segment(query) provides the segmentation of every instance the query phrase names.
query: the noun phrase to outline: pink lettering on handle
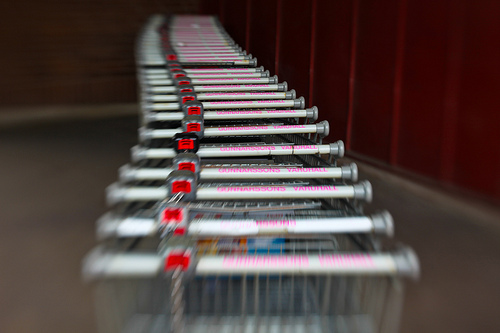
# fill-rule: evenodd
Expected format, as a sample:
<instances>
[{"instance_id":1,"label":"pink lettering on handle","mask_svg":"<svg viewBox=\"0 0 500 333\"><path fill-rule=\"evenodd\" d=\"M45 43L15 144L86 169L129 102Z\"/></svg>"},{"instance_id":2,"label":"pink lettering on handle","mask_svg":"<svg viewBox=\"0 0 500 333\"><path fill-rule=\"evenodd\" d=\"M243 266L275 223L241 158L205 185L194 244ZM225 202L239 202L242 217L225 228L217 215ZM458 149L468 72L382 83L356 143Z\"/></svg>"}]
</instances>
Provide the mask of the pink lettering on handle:
<instances>
[{"instance_id":1,"label":"pink lettering on handle","mask_svg":"<svg viewBox=\"0 0 500 333\"><path fill-rule=\"evenodd\" d=\"M205 96L224 96L222 97L229 96L245 96L245 93L241 92L233 92L231 93L205 93Z\"/></svg>"},{"instance_id":2,"label":"pink lettering on handle","mask_svg":"<svg viewBox=\"0 0 500 333\"><path fill-rule=\"evenodd\" d=\"M320 173L322 172L326 172L329 170L326 168L301 168L289 167L285 167L288 172L293 173L303 173L316 172Z\"/></svg>"},{"instance_id":3,"label":"pink lettering on handle","mask_svg":"<svg viewBox=\"0 0 500 333\"><path fill-rule=\"evenodd\" d=\"M307 150L311 149L316 150L318 149L318 147L314 145L296 145L298 146L293 146L294 150Z\"/></svg>"},{"instance_id":4,"label":"pink lettering on handle","mask_svg":"<svg viewBox=\"0 0 500 333\"><path fill-rule=\"evenodd\" d=\"M229 131L246 130L266 130L270 129L266 126L247 126L245 127L219 127L218 130L221 131Z\"/></svg>"},{"instance_id":5,"label":"pink lettering on handle","mask_svg":"<svg viewBox=\"0 0 500 333\"><path fill-rule=\"evenodd\" d=\"M267 256L225 256L223 260L223 267L240 268L256 268L263 267L261 268L272 267L294 267L298 266L303 267L309 267L309 258L304 255L293 255L287 256L269 255Z\"/></svg>"},{"instance_id":6,"label":"pink lettering on handle","mask_svg":"<svg viewBox=\"0 0 500 333\"><path fill-rule=\"evenodd\" d=\"M292 226L292 227L296 226L296 220L256 220L256 224L260 227L277 227Z\"/></svg>"},{"instance_id":7,"label":"pink lettering on handle","mask_svg":"<svg viewBox=\"0 0 500 333\"><path fill-rule=\"evenodd\" d=\"M230 78L219 78L215 79L197 79L195 80L202 81L215 81L213 80L220 81L233 81L236 79Z\"/></svg>"},{"instance_id":8,"label":"pink lettering on handle","mask_svg":"<svg viewBox=\"0 0 500 333\"><path fill-rule=\"evenodd\" d=\"M254 151L265 150L269 151L277 149L273 146L246 146L244 147L222 147L221 146L220 151Z\"/></svg>"},{"instance_id":9,"label":"pink lettering on handle","mask_svg":"<svg viewBox=\"0 0 500 333\"><path fill-rule=\"evenodd\" d=\"M282 104L287 102L284 100L263 100L261 101L256 101L257 103L264 104L270 103L277 104Z\"/></svg>"},{"instance_id":10,"label":"pink lettering on handle","mask_svg":"<svg viewBox=\"0 0 500 333\"><path fill-rule=\"evenodd\" d=\"M218 169L219 173L277 173L281 172L280 169L276 168L254 168L250 167L248 168L220 168Z\"/></svg>"},{"instance_id":11,"label":"pink lettering on handle","mask_svg":"<svg viewBox=\"0 0 500 333\"><path fill-rule=\"evenodd\" d=\"M207 102L211 105L229 104L253 104L253 102L251 101L214 101L212 102Z\"/></svg>"},{"instance_id":12,"label":"pink lettering on handle","mask_svg":"<svg viewBox=\"0 0 500 333\"><path fill-rule=\"evenodd\" d=\"M333 186L328 185L324 186L293 186L294 191L306 191L310 192L319 191L324 191L333 190L333 191L337 190L336 186Z\"/></svg>"},{"instance_id":13,"label":"pink lettering on handle","mask_svg":"<svg viewBox=\"0 0 500 333\"><path fill-rule=\"evenodd\" d=\"M368 268L375 267L371 256L367 254L333 254L329 255L319 255L319 261L322 266L326 266L333 267L331 266L342 267L351 267L355 266Z\"/></svg>"},{"instance_id":14,"label":"pink lettering on handle","mask_svg":"<svg viewBox=\"0 0 500 333\"><path fill-rule=\"evenodd\" d=\"M236 115L241 114L239 115L252 114L261 114L264 112L262 111L257 110L254 110L250 111L216 111L216 114L219 115Z\"/></svg>"},{"instance_id":15,"label":"pink lettering on handle","mask_svg":"<svg viewBox=\"0 0 500 333\"><path fill-rule=\"evenodd\" d=\"M206 76L207 74L203 73L190 73L189 76ZM216 75L229 75L226 73L218 73ZM209 74L209 75L213 75L215 74Z\"/></svg>"},{"instance_id":16,"label":"pink lettering on handle","mask_svg":"<svg viewBox=\"0 0 500 333\"><path fill-rule=\"evenodd\" d=\"M277 126L273 126L274 129L304 129L307 127L304 125L281 125Z\"/></svg>"},{"instance_id":17,"label":"pink lettering on handle","mask_svg":"<svg viewBox=\"0 0 500 333\"><path fill-rule=\"evenodd\" d=\"M266 112L271 113L279 113L277 114L282 113L299 113L295 110L269 110Z\"/></svg>"},{"instance_id":18,"label":"pink lettering on handle","mask_svg":"<svg viewBox=\"0 0 500 333\"><path fill-rule=\"evenodd\" d=\"M258 84L254 85L206 85L201 87L204 88L221 88L234 89L242 87L245 88L267 88L271 86L267 84L263 84L257 85ZM202 80L208 80L206 79L199 79Z\"/></svg>"},{"instance_id":19,"label":"pink lettering on handle","mask_svg":"<svg viewBox=\"0 0 500 333\"><path fill-rule=\"evenodd\" d=\"M237 187L219 187L217 188L217 192L282 192L286 190L286 187L282 186L254 186L256 187L248 186L239 186Z\"/></svg>"},{"instance_id":20,"label":"pink lettering on handle","mask_svg":"<svg viewBox=\"0 0 500 333\"><path fill-rule=\"evenodd\" d=\"M265 96L273 96L277 95L277 93L271 92L253 92L249 94L251 95L260 96L264 95Z\"/></svg>"}]
</instances>

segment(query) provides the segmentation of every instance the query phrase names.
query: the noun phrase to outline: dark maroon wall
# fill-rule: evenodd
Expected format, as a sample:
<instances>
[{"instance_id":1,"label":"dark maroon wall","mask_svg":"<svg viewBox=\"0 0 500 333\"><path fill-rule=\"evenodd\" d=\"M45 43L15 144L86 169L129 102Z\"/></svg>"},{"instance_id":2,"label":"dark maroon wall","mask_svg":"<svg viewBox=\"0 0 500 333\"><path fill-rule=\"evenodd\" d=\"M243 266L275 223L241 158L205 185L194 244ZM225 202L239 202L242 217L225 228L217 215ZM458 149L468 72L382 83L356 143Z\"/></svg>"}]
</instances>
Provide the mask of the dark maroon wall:
<instances>
[{"instance_id":1,"label":"dark maroon wall","mask_svg":"<svg viewBox=\"0 0 500 333\"><path fill-rule=\"evenodd\" d=\"M251 15L250 15L248 31L248 51L258 58L258 63L273 73L276 73L277 26L278 6L279 0L252 0L251 2L250 11Z\"/></svg>"},{"instance_id":2,"label":"dark maroon wall","mask_svg":"<svg viewBox=\"0 0 500 333\"><path fill-rule=\"evenodd\" d=\"M500 201L500 19L500 2L493 0L398 0L376 1L346 0L266 0L233 1L220 0L202 2L207 13L217 13L237 42L253 53L266 68L277 74L301 95L308 97L308 104L319 106L321 118L329 120L332 128L331 140L343 139L351 152L399 168L474 191Z\"/></svg>"},{"instance_id":3,"label":"dark maroon wall","mask_svg":"<svg viewBox=\"0 0 500 333\"><path fill-rule=\"evenodd\" d=\"M344 139L347 135L348 112L350 104L350 81L351 61L352 17L353 8L352 1L318 1L315 13L315 32L312 37L315 41L315 51L312 56L313 63L311 67L310 101L312 105L316 105L321 109L320 116L322 120L328 118L330 123L332 136Z\"/></svg>"}]
</instances>

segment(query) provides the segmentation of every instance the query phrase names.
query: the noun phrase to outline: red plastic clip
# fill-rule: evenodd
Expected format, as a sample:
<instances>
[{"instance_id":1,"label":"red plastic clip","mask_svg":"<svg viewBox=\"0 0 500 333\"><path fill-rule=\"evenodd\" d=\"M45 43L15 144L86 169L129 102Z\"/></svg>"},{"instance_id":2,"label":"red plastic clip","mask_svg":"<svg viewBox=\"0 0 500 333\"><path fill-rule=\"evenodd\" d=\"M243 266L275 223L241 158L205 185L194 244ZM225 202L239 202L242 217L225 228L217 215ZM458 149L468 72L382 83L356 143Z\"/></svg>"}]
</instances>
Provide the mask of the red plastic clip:
<instances>
[{"instance_id":1,"label":"red plastic clip","mask_svg":"<svg viewBox=\"0 0 500 333\"><path fill-rule=\"evenodd\" d=\"M174 270L178 268L182 268L183 271L187 271L189 267L191 260L191 255L190 251L180 250L173 250L166 256L165 261L164 271L170 271Z\"/></svg>"},{"instance_id":2,"label":"red plastic clip","mask_svg":"<svg viewBox=\"0 0 500 333\"><path fill-rule=\"evenodd\" d=\"M187 132L199 132L201 129L201 125L198 123L190 123L188 124L187 125Z\"/></svg>"},{"instance_id":3,"label":"red plastic clip","mask_svg":"<svg viewBox=\"0 0 500 333\"><path fill-rule=\"evenodd\" d=\"M164 225L172 223L181 223L184 219L184 212L183 208L172 207L168 207L163 210L160 223Z\"/></svg>"},{"instance_id":4,"label":"red plastic clip","mask_svg":"<svg viewBox=\"0 0 500 333\"><path fill-rule=\"evenodd\" d=\"M183 180L181 181L174 181L172 184L172 193L180 193L178 192L190 193L191 191L191 183L188 181Z\"/></svg>"},{"instance_id":5,"label":"red plastic clip","mask_svg":"<svg viewBox=\"0 0 500 333\"><path fill-rule=\"evenodd\" d=\"M178 150L189 149L194 149L194 144L193 140L189 139L183 139L178 141Z\"/></svg>"},{"instance_id":6,"label":"red plastic clip","mask_svg":"<svg viewBox=\"0 0 500 333\"><path fill-rule=\"evenodd\" d=\"M190 101L194 101L195 99L195 97L193 96L185 96L183 97L182 98L182 102L183 104Z\"/></svg>"},{"instance_id":7,"label":"red plastic clip","mask_svg":"<svg viewBox=\"0 0 500 333\"><path fill-rule=\"evenodd\" d=\"M195 164L190 162L182 162L184 163L179 163L178 168L178 170L187 170L193 172L197 171L196 170Z\"/></svg>"},{"instance_id":8,"label":"red plastic clip","mask_svg":"<svg viewBox=\"0 0 500 333\"><path fill-rule=\"evenodd\" d=\"M176 236L180 236L185 235L187 230L186 229L185 227L177 227L174 231L173 235Z\"/></svg>"},{"instance_id":9,"label":"red plastic clip","mask_svg":"<svg viewBox=\"0 0 500 333\"><path fill-rule=\"evenodd\" d=\"M197 106L192 106L194 107L188 107L187 113L189 114L187 115L201 115L201 108Z\"/></svg>"}]
</instances>

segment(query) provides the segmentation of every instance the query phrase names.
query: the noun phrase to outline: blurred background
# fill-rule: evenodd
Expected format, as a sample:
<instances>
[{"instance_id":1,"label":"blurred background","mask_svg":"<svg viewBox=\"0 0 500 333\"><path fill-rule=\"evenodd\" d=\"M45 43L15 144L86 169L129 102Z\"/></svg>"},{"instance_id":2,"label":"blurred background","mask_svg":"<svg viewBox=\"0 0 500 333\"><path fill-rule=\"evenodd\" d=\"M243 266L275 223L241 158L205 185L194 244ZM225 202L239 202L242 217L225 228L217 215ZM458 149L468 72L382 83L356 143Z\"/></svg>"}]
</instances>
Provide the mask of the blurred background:
<instances>
[{"instance_id":1,"label":"blurred background","mask_svg":"<svg viewBox=\"0 0 500 333\"><path fill-rule=\"evenodd\" d=\"M374 187L374 201L369 209L386 208L395 216L397 239L414 247L421 260L422 276L419 283L408 283L401 332L500 332L500 207L500 2L495 0L378 0L241 0L171 0L43 1L26 0L0 3L0 62L2 66L0 78L0 231L0 332L95 332L90 288L80 281L80 259L95 243L94 222L105 210L103 189L117 178L117 168L129 160L129 148L137 142L137 104L134 53L135 38L147 18L154 13L199 13L216 15L238 44L258 58L258 63L290 84L311 106L316 105L331 125L330 141L345 140L349 158L360 165L360 178L370 179Z\"/></svg>"}]
</instances>

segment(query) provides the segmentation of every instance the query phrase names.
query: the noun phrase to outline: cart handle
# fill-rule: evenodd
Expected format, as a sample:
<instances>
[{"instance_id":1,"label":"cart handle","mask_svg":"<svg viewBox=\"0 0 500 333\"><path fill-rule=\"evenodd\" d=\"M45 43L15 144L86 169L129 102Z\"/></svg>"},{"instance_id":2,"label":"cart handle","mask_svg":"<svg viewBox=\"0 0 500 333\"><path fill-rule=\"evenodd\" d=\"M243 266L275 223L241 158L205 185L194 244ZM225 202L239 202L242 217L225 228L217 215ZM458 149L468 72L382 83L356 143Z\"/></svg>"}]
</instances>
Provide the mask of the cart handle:
<instances>
[{"instance_id":1,"label":"cart handle","mask_svg":"<svg viewBox=\"0 0 500 333\"><path fill-rule=\"evenodd\" d=\"M282 274L305 275L381 276L400 276L410 278L414 280L418 279L420 272L420 267L418 258L413 250L407 247L401 248L394 252L378 253L350 252L308 255L216 255L195 257L194 251L186 249L181 257L179 248L170 252L176 255L175 260L170 260L168 251L165 256L154 253L128 253L107 251L102 247L97 247L84 258L82 270L84 279L88 281L107 279L138 278L151 278L157 276L166 270L176 269L174 263L190 267L182 267L197 276L218 275L238 276L255 275L278 275Z\"/></svg>"}]
</instances>

